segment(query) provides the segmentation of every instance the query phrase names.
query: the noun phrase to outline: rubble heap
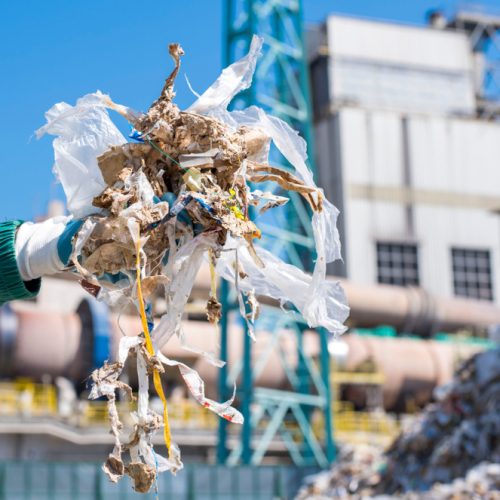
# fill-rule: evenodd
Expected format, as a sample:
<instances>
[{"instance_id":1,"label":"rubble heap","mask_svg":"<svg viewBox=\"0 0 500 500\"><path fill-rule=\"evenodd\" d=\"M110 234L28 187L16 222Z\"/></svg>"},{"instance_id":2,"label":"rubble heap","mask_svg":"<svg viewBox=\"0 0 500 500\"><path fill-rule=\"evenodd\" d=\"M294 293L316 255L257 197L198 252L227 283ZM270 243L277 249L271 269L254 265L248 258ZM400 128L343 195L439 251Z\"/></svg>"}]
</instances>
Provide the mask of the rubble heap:
<instances>
[{"instance_id":1,"label":"rubble heap","mask_svg":"<svg viewBox=\"0 0 500 500\"><path fill-rule=\"evenodd\" d=\"M469 358L456 372L451 383L437 389L435 396L437 401L427 406L415 423L412 429L398 437L386 453L387 459L387 469L378 488L388 493L417 489L428 489L433 483L447 483L455 478L464 477L469 469L481 462L486 461L500 464L500 349L485 352Z\"/></svg>"},{"instance_id":2,"label":"rubble heap","mask_svg":"<svg viewBox=\"0 0 500 500\"><path fill-rule=\"evenodd\" d=\"M381 447L365 444L358 446L344 445L339 450L337 460L331 470L325 471L313 476L306 478L306 483L299 492L296 500L354 499L372 498L374 488L380 479L379 471L384 465Z\"/></svg>"},{"instance_id":3,"label":"rubble heap","mask_svg":"<svg viewBox=\"0 0 500 500\"><path fill-rule=\"evenodd\" d=\"M500 399L500 348L477 354L466 361L459 367L450 383L437 389L435 393L436 402L429 404L417 418L410 429L402 433L384 454L372 448L359 451L345 450L332 470L317 477L301 494L299 498L325 498L354 499L383 497L388 498L392 495L398 498L461 499L487 499L500 498Z\"/></svg>"},{"instance_id":4,"label":"rubble heap","mask_svg":"<svg viewBox=\"0 0 500 500\"><path fill-rule=\"evenodd\" d=\"M160 375L167 369L178 369L193 397L203 406L231 422L242 423L243 417L232 405L234 397L222 404L206 398L202 379L193 368L163 355L161 351L174 335L179 336L185 348L199 353L210 363L220 367L223 363L215 358L216 336L212 353L185 344L180 322L200 265L207 260L213 280L207 302L207 317L216 330L222 308L217 296L217 277L222 277L235 284L241 312L252 336L258 309L257 295L266 295L298 309L311 327L324 327L334 333L341 333L348 311L340 284L325 281L326 265L341 255L336 222L338 212L315 184L307 166L305 141L285 123L255 107L229 113L226 108L235 95L249 87L263 40L254 37L248 55L224 70L216 82L184 112L174 102L174 82L180 67L183 50L177 43L168 47L175 64L159 96L146 113L138 113L99 92L82 97L74 107L61 102L46 113L47 123L37 134L54 133L55 170L63 185L71 214L84 222L73 241L72 261L85 289L118 309L134 304L141 318L142 330L136 337L123 337L117 360L93 372L91 398L106 397L114 447L103 468L114 483L126 473L131 477L136 491L147 492L155 483L158 472L169 469L173 474L182 467L179 450L170 438L167 403ZM303 196L310 208L317 256L313 275L307 274L253 243L262 236L252 216L288 203L283 191L294 191ZM116 390L123 389L134 399L131 388L118 379L128 358L136 359L139 389L133 434L125 436L115 407ZM110 120L108 108L126 117L132 128L129 143ZM168 312L156 320L151 299L156 290L163 290ZM290 172L269 164L270 145L276 147L290 164ZM149 377L163 405L163 415L158 415L148 406ZM162 427L168 455L167 459L153 450L152 436ZM279 195L270 190L272 185L280 188Z\"/></svg>"}]
</instances>

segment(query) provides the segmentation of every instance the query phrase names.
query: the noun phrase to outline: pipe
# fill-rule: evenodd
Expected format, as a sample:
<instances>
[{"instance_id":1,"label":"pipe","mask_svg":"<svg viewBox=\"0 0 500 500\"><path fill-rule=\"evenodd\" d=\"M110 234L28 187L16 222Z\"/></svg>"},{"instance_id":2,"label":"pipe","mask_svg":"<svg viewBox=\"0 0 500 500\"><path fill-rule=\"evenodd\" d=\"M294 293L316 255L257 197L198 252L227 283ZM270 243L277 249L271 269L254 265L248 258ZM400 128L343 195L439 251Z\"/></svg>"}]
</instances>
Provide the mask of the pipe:
<instances>
[{"instance_id":1,"label":"pipe","mask_svg":"<svg viewBox=\"0 0 500 500\"><path fill-rule=\"evenodd\" d=\"M87 325L83 316L28 310L12 311L2 309L0 319L0 359L10 359L8 364L0 365L0 377L25 376L40 377L46 374L56 377L65 376L78 383L88 377L94 360L92 343L86 342L96 337L89 329L96 328L94 323ZM451 377L456 360L471 354L477 347L465 345L461 346L413 339L377 338L348 334L336 342L348 346L345 355L345 369L356 370L370 363L385 375L386 382L383 389L384 404L388 408L400 407L406 394L418 395L419 402L426 402L434 387L448 381ZM271 332L263 330L258 332L252 355L254 367L261 365L254 375L256 385L274 388L287 388L287 378L279 355L286 357L288 365L293 369L297 366L296 336L292 330L275 331ZM170 357L182 360L197 369L204 380L209 397L216 397L216 384L218 369L199 356L196 349L210 351L213 347L216 336L213 326L206 322L184 321L183 328L187 342L194 350L186 350L176 335L162 350ZM115 360L119 340L125 335L135 335L141 331L140 319L135 316L122 316L119 321L115 315L110 316L110 359ZM244 333L242 328L233 324L228 339L228 360L230 368L241 359ZM319 353L318 336L309 330L303 333L304 347L308 357L316 357ZM394 325L404 316L406 304L394 304ZM280 333L274 349L268 350L268 344ZM353 401L357 399L356 388L350 387L350 396ZM177 369L168 370L169 377L177 378Z\"/></svg>"},{"instance_id":2,"label":"pipe","mask_svg":"<svg viewBox=\"0 0 500 500\"><path fill-rule=\"evenodd\" d=\"M448 298L438 297L420 288L377 284L373 285L360 284L330 276L326 278L331 281L339 281L346 292L347 300L351 310L348 323L352 327L368 328L378 326L382 324L392 326L398 331L418 334L427 337L438 331L453 332L466 328L480 330L490 326L500 324L500 307L492 302L460 298ZM209 292L210 283L208 266L202 266L201 271L197 277L194 293L198 298L207 297ZM259 297L259 301L264 304L277 306L278 302L266 297Z\"/></svg>"},{"instance_id":3,"label":"pipe","mask_svg":"<svg viewBox=\"0 0 500 500\"><path fill-rule=\"evenodd\" d=\"M88 376L88 374L76 369L80 364L83 354L80 349L81 329L81 324L77 314L56 314L48 312L26 310L21 312L16 312L17 329L15 333L15 339L10 348L10 367L0 367L0 376L25 376L40 377L46 374L68 376L73 375L76 379ZM5 331L0 330L0 351L4 351L6 338Z\"/></svg>"},{"instance_id":4,"label":"pipe","mask_svg":"<svg viewBox=\"0 0 500 500\"><path fill-rule=\"evenodd\" d=\"M483 329L492 325L500 324L500 308L492 302L458 298L445 298L437 297L420 288L410 287L401 287L389 285L359 285L346 280L340 280L346 293L351 312L348 322L352 327L373 327L381 324L390 325L400 331L428 336L437 331L453 332L465 328Z\"/></svg>"},{"instance_id":5,"label":"pipe","mask_svg":"<svg viewBox=\"0 0 500 500\"><path fill-rule=\"evenodd\" d=\"M452 379L454 370L457 364L482 349L479 345L462 344L406 338L382 338L371 336L364 336L350 333L341 337L340 342L346 344L348 348L343 365L343 370L356 371L364 367L370 367L384 375L384 385L380 388L383 399L383 404L386 409L400 411L405 410L407 398L411 398L417 405L423 405L431 399L434 388L447 383ZM366 387L350 386L346 395L348 400L355 402L363 402L366 396Z\"/></svg>"}]
</instances>

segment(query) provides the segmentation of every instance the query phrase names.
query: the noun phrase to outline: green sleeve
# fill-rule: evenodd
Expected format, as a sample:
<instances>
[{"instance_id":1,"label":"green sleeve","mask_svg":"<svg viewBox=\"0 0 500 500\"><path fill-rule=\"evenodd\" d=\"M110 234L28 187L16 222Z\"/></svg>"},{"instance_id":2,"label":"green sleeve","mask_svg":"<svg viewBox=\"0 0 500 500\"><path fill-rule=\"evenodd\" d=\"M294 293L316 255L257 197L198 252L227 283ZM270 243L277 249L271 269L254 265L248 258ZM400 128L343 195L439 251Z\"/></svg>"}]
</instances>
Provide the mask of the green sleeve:
<instances>
[{"instance_id":1,"label":"green sleeve","mask_svg":"<svg viewBox=\"0 0 500 500\"><path fill-rule=\"evenodd\" d=\"M14 300L33 298L37 295L40 289L41 279L24 282L19 272L16 259L14 246L16 230L24 221L8 221L6 222L0 222L0 305L6 302Z\"/></svg>"}]
</instances>

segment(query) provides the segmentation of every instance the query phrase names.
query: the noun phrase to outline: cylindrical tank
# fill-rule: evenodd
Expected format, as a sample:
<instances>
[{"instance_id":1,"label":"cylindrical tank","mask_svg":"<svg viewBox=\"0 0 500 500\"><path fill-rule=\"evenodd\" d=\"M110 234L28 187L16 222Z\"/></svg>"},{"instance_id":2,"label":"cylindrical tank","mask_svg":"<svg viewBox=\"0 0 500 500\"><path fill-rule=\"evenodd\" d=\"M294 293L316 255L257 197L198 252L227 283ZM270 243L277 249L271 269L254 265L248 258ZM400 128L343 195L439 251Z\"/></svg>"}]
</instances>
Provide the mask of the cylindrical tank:
<instances>
[{"instance_id":1,"label":"cylindrical tank","mask_svg":"<svg viewBox=\"0 0 500 500\"><path fill-rule=\"evenodd\" d=\"M185 362L197 370L205 382L207 396L217 398L217 381L219 373L219 369L205 359L200 353L205 352L216 358L219 354L218 349L218 333L215 327L206 321L182 321L183 341L177 336L173 336L162 349L163 354L170 358ZM297 341L293 331L283 330L272 334L268 332L259 330L256 341L252 347L252 356L254 367L256 367L255 378L257 385L274 388L284 388L288 382L280 357L284 356L292 369L296 367L297 361L296 349ZM119 341L123 335L133 336L142 331L141 321L139 317L126 316L112 319L113 351L116 356ZM228 346L228 365L229 369L242 358L242 352L244 330L239 326L234 324L230 331ZM318 352L318 343L314 332L305 332L304 347L309 356L315 356ZM175 379L175 369L169 369L168 374ZM274 348L268 349L269 342L273 343Z\"/></svg>"},{"instance_id":2,"label":"cylindrical tank","mask_svg":"<svg viewBox=\"0 0 500 500\"><path fill-rule=\"evenodd\" d=\"M46 374L54 376L67 375L74 362L78 360L79 354L79 346L81 331L81 325L77 314L57 314L40 311L30 311L26 310L16 314L18 326L12 343L10 347L11 353L11 367L1 367L0 371L6 369L13 375L20 375L34 377L39 377ZM2 343L2 349L6 348L5 343Z\"/></svg>"},{"instance_id":3,"label":"cylindrical tank","mask_svg":"<svg viewBox=\"0 0 500 500\"><path fill-rule=\"evenodd\" d=\"M85 379L96 362L95 352L90 347L96 345L90 341L95 337L95 324L86 320L80 307L80 314L62 314L24 309L16 311L5 309L0 314L0 377L26 376L37 377L47 374L53 376L65 376L78 383ZM389 409L403 409L405 401L409 395L419 403L424 403L430 398L433 388L450 380L457 360L471 354L478 349L472 346L405 338L380 338L346 333L339 341L347 345L344 369L355 370L369 363L385 375L383 394L384 406ZM281 360L285 358L288 365L293 370L297 364L296 349L296 333L290 329L279 331L259 331L252 352L256 384L264 387L287 388L287 377ZM218 369L200 356L200 351L210 352L216 358L218 354L217 334L214 327L207 322L197 321L183 321L184 345L175 335L162 350L168 357L182 361L197 369L206 383L207 396L217 398ZM110 315L110 360L115 359L119 340L122 335L136 335L143 329L137 316L122 316ZM244 330L237 326L232 326L229 336L229 369L241 360ZM318 338L314 332L304 332L304 343L307 356L316 356L319 351ZM178 378L176 368L168 368L169 377ZM274 348L268 349L270 342Z\"/></svg>"},{"instance_id":4,"label":"cylindrical tank","mask_svg":"<svg viewBox=\"0 0 500 500\"><path fill-rule=\"evenodd\" d=\"M420 288L414 287L404 287L389 285L361 285L345 280L340 280L346 294L351 311L348 321L351 327L364 328L371 328L382 324L393 326L396 330L426 336L439 331L453 332L464 328L481 329L494 325L500 324L500 309L496 304L486 301L458 298L437 297Z\"/></svg>"},{"instance_id":5,"label":"cylindrical tank","mask_svg":"<svg viewBox=\"0 0 500 500\"><path fill-rule=\"evenodd\" d=\"M360 284L344 279L328 276L328 280L339 281L344 289L350 309L350 314L347 322L351 327L360 328L371 328L382 324L393 326L399 331L410 333L415 333L424 337L440 331L452 332L465 328L476 330L482 330L492 325L500 325L500 307L492 302L457 297L449 298L435 296L422 288L377 284ZM197 276L193 290L193 297L206 298L210 288L210 276L208 265L204 265ZM259 301L266 304L279 306L278 302L265 297L259 297Z\"/></svg>"},{"instance_id":6,"label":"cylindrical tank","mask_svg":"<svg viewBox=\"0 0 500 500\"><path fill-rule=\"evenodd\" d=\"M382 373L385 380L382 388L384 408L394 410L404 410L406 402L411 399L418 404L423 404L430 399L434 388L451 380L455 366L459 361L468 357L478 350L477 346L408 338L384 338L353 334L345 334L340 341L346 343L348 347L348 352L345 358L345 369L353 371L367 366ZM351 393L354 394L355 389L351 388Z\"/></svg>"},{"instance_id":7,"label":"cylindrical tank","mask_svg":"<svg viewBox=\"0 0 500 500\"><path fill-rule=\"evenodd\" d=\"M78 383L87 378L96 361L96 329L102 329L103 325L97 323L83 303L78 309L78 314L61 314L25 309L15 311L5 308L0 317L0 359L9 360L0 366L0 377L15 377L19 376L40 377L44 375L67 377ZM162 350L168 357L182 361L197 369L206 383L207 394L216 398L218 369L201 356L201 352L207 352L216 358L218 354L218 334L214 326L204 321L182 321L183 341L174 335ZM285 358L289 366L294 369L297 363L296 348L297 339L293 331L284 330L272 333L259 331L253 349L253 364L257 367L255 375L257 385L275 388L286 387L287 380L281 358ZM109 359L116 359L119 341L123 335L130 336L136 335L143 330L139 316L119 316L112 313L109 317L110 339ZM229 337L229 368L242 358L243 329L235 324L231 329ZM312 332L305 332L304 344L307 354L314 357L318 352L317 336ZM177 369L168 369L170 377L177 377ZM268 349L269 343L274 345Z\"/></svg>"}]
</instances>

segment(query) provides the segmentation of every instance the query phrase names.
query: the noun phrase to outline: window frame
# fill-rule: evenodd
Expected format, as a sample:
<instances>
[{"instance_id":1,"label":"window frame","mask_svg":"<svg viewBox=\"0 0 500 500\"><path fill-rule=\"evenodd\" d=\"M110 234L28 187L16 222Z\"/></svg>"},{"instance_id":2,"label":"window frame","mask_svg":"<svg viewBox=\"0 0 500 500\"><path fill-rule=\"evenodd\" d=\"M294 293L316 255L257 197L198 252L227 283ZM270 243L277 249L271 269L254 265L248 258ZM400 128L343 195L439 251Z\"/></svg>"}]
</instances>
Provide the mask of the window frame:
<instances>
[{"instance_id":1,"label":"window frame","mask_svg":"<svg viewBox=\"0 0 500 500\"><path fill-rule=\"evenodd\" d=\"M414 241L376 240L375 243L376 265L376 275L377 283L381 284L397 286L408 286L421 287L420 270L420 252L418 243ZM397 259L393 257L400 255ZM396 251L399 250L399 255Z\"/></svg>"},{"instance_id":2,"label":"window frame","mask_svg":"<svg viewBox=\"0 0 500 500\"><path fill-rule=\"evenodd\" d=\"M452 287L454 296L466 299L480 300L492 302L495 300L493 268L492 250L484 247L478 248L454 245L450 247ZM456 263L460 258L464 264ZM470 278L475 272L475 278ZM487 290L487 293L482 293L482 290ZM459 251L462 255L456 255ZM472 289L476 291L471 293Z\"/></svg>"}]
</instances>

